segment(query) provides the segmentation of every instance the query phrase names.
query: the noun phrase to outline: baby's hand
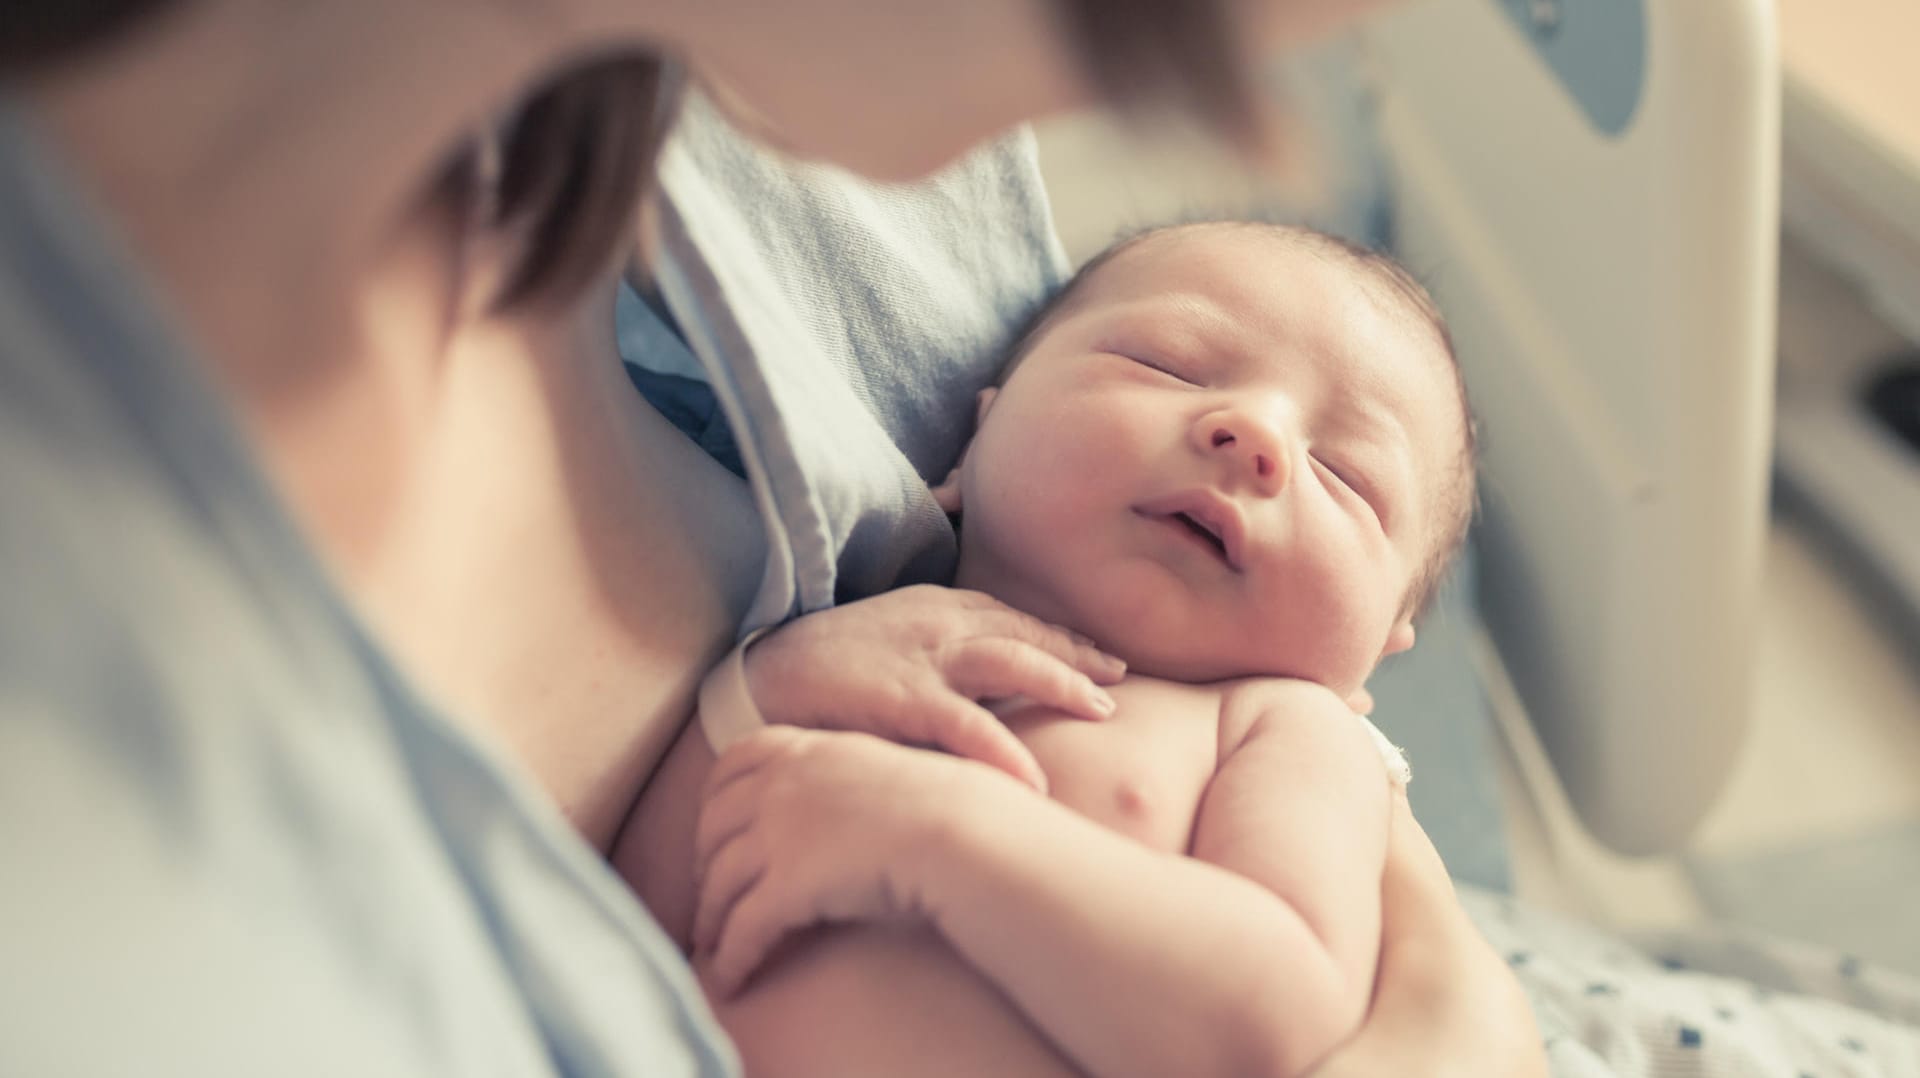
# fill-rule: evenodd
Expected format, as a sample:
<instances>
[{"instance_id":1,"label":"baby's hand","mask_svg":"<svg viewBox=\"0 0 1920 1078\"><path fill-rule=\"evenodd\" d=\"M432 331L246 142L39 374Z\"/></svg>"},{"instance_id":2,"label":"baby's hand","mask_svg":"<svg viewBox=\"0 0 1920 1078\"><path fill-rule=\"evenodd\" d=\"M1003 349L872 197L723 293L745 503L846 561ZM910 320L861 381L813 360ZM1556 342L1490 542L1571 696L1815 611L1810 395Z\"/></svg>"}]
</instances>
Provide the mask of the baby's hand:
<instances>
[{"instance_id":1,"label":"baby's hand","mask_svg":"<svg viewBox=\"0 0 1920 1078\"><path fill-rule=\"evenodd\" d=\"M776 726L757 732L723 752L708 780L696 840L698 899L693 938L695 955L708 975L711 989L724 996L737 991L783 938L815 924L908 920L927 915L917 865L936 852L942 821L964 811L969 799L999 791L1033 797L1003 777L973 764L856 733L806 731Z\"/></svg>"},{"instance_id":2,"label":"baby's hand","mask_svg":"<svg viewBox=\"0 0 1920 1078\"><path fill-rule=\"evenodd\" d=\"M895 742L933 746L998 768L1044 791L1045 777L1034 757L979 700L1023 696L1074 715L1097 720L1113 713L1113 699L1099 686L1119 681L1125 664L1096 650L1088 641L976 592L922 584L802 617L750 646L745 657L748 691L769 723L866 732Z\"/></svg>"}]
</instances>

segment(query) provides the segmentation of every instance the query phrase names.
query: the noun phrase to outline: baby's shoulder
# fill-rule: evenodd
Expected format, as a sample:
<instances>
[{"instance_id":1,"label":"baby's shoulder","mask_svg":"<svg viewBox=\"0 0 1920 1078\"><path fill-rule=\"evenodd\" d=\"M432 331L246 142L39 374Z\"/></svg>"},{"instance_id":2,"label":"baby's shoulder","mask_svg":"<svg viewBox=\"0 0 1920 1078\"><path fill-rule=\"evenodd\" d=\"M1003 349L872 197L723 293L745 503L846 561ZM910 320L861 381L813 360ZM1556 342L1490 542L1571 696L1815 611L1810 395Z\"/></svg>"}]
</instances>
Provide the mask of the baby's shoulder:
<instances>
[{"instance_id":1,"label":"baby's shoulder","mask_svg":"<svg viewBox=\"0 0 1920 1078\"><path fill-rule=\"evenodd\" d=\"M1223 713L1245 713L1249 720L1263 713L1312 716L1353 714L1352 709L1333 691L1318 683L1291 678L1255 677L1223 682L1209 688L1219 694Z\"/></svg>"},{"instance_id":2,"label":"baby's shoulder","mask_svg":"<svg viewBox=\"0 0 1920 1078\"><path fill-rule=\"evenodd\" d=\"M1285 678L1247 678L1215 686L1220 693L1221 744L1224 752L1232 749L1259 728L1323 724L1332 719L1346 719L1345 725L1360 726L1352 722L1355 714L1349 705L1330 689L1314 682Z\"/></svg>"},{"instance_id":3,"label":"baby's shoulder","mask_svg":"<svg viewBox=\"0 0 1920 1078\"><path fill-rule=\"evenodd\" d=\"M1348 702L1324 687L1314 683L1287 679L1248 679L1228 686L1221 709L1221 754L1223 760L1258 732L1289 739L1289 747L1306 751L1345 751L1357 757L1378 757L1393 782L1404 787L1412 778L1406 756L1368 717L1353 710Z\"/></svg>"}]
</instances>

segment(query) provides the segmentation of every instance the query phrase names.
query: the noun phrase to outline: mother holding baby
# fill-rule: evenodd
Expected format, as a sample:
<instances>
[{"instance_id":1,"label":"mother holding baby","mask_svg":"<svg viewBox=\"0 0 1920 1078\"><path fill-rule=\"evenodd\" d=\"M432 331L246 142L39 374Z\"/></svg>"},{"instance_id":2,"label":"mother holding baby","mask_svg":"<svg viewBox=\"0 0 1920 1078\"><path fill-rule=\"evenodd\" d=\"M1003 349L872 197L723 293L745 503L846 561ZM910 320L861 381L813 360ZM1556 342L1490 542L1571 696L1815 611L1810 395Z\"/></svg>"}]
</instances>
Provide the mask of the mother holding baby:
<instances>
[{"instance_id":1,"label":"mother holding baby","mask_svg":"<svg viewBox=\"0 0 1920 1078\"><path fill-rule=\"evenodd\" d=\"M806 246L822 229L794 208L840 181L800 170L787 199L764 203L713 179L725 148L660 152L685 90L766 145L883 180L921 177L1022 120L1090 105L1186 111L1256 153L1275 138L1249 75L1256 53L1302 41L1373 4L1237 0L894 0L96 0L0 10L0 598L0 924L0 1072L729 1074L733 1057L681 955L605 865L633 804L692 710L695 688L740 629L940 572L951 539L926 493L835 457L847 447L793 433L813 405L858 399L905 469L944 475L960 433L922 419L956 412L991 375L984 353L916 367L855 366L819 396L781 375L778 334L921 319L885 289L815 289L754 265L755 241ZM1517 987L1453 902L1449 882L1401 799L1392 824L1379 981L1367 1023L1316 1075L1533 1073L1544 1067ZM946 229L1011 245L961 262L974 276L927 275L926 293L1000 333L1052 281L1024 255L1052 250L1026 144L1000 142L918 189L823 202L850 250L919 251ZM634 392L621 350L756 358L712 373L753 481L735 476ZM939 616L985 639L973 677L1032 695L1100 659L1065 633L1000 608L955 608ZM915 737L990 758L1005 742L961 717ZM616 341L614 313L622 268L636 279L652 334ZM884 709L856 726L902 735Z\"/></svg>"}]
</instances>

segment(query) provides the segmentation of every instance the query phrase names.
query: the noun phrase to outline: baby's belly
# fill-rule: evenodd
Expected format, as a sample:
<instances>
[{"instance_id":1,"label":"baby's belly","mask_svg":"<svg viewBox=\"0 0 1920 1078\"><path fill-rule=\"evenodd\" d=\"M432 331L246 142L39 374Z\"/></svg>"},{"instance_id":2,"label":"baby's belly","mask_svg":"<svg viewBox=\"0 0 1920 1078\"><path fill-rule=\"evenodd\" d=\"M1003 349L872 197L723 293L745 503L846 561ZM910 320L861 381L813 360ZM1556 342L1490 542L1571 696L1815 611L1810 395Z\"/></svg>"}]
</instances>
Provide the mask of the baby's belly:
<instances>
[{"instance_id":1,"label":"baby's belly","mask_svg":"<svg viewBox=\"0 0 1920 1078\"><path fill-rule=\"evenodd\" d=\"M998 990L931 932L887 926L852 926L820 931L796 941L758 974L749 989L732 1000L714 1000L715 1012L739 1047L749 1076L844 1078L970 1078L981 1075L1046 1078L1079 1074ZM1153 696L1165 689L1193 695L1189 688L1148 686L1146 692L1120 692L1121 716L1100 724L1037 715L1014 716L1009 723L1047 770L1054 798L1095 820L1159 849L1185 852L1201 796L1217 761L1216 722L1190 709L1203 701ZM715 758L695 723L683 734L645 791L615 852L615 864L683 951L688 949L694 903L692 842L702 786Z\"/></svg>"}]
</instances>

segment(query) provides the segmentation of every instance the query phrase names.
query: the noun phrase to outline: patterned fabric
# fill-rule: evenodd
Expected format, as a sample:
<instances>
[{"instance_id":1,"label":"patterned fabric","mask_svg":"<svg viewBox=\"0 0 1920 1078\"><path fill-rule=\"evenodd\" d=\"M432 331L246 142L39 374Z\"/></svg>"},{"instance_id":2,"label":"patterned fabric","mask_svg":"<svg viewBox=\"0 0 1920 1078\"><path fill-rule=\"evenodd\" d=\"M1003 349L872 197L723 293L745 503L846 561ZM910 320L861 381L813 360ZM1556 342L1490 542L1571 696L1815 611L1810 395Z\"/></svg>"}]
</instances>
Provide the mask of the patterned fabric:
<instances>
[{"instance_id":1,"label":"patterned fabric","mask_svg":"<svg viewBox=\"0 0 1920 1078\"><path fill-rule=\"evenodd\" d=\"M1507 956L1531 999L1555 1074L1572 1078L1623 1076L1627 1078L1912 1078L1920 1073L1920 983L1844 955L1722 928L1705 928L1681 934L1622 938L1485 893L1463 890L1462 897L1487 938Z\"/></svg>"}]
</instances>

